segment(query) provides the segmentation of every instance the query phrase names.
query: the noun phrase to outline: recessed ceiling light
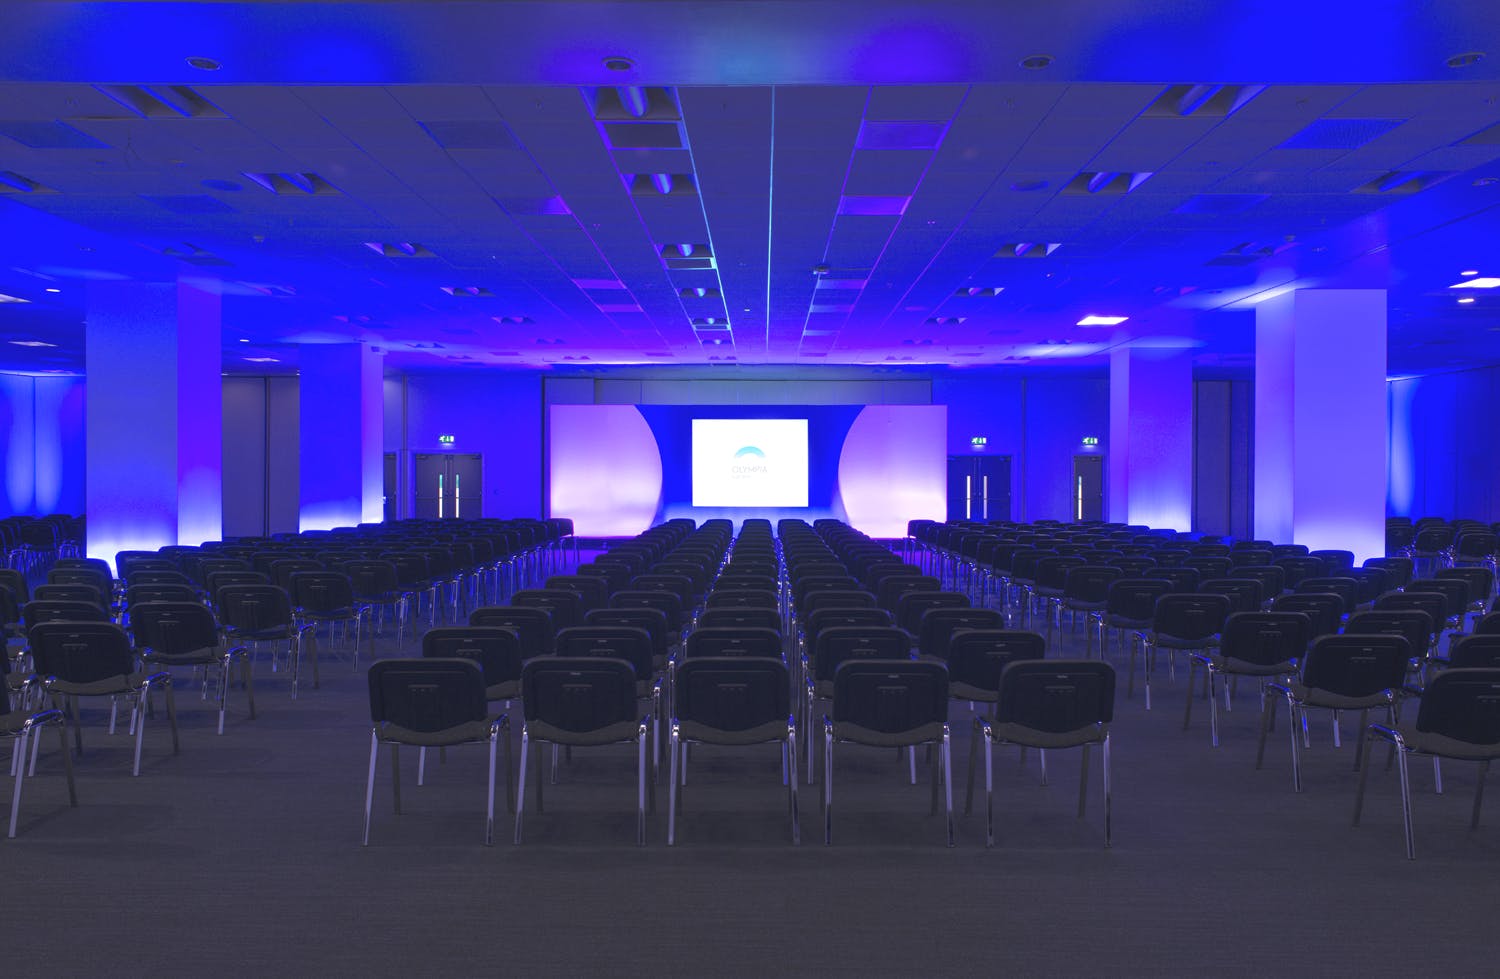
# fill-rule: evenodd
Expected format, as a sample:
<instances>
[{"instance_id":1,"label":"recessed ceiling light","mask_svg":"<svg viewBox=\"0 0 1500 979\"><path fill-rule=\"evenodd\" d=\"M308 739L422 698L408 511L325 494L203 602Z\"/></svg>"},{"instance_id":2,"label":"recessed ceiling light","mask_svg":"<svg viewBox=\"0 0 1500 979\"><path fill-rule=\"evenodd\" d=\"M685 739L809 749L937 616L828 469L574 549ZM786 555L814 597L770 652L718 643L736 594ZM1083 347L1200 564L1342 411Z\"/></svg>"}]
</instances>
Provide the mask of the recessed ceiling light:
<instances>
[{"instance_id":1,"label":"recessed ceiling light","mask_svg":"<svg viewBox=\"0 0 1500 979\"><path fill-rule=\"evenodd\" d=\"M277 358L269 357L248 357L243 359L247 362L256 363L276 363L280 361Z\"/></svg>"},{"instance_id":2,"label":"recessed ceiling light","mask_svg":"<svg viewBox=\"0 0 1500 979\"><path fill-rule=\"evenodd\" d=\"M251 341L247 338L240 338L239 341L241 343L248 343Z\"/></svg>"},{"instance_id":3,"label":"recessed ceiling light","mask_svg":"<svg viewBox=\"0 0 1500 979\"><path fill-rule=\"evenodd\" d=\"M219 61L210 58L194 56L186 58L186 62L189 66L199 70L208 71L217 71L222 67Z\"/></svg>"},{"instance_id":4,"label":"recessed ceiling light","mask_svg":"<svg viewBox=\"0 0 1500 979\"><path fill-rule=\"evenodd\" d=\"M1447 58L1445 63L1448 67L1456 69L1470 66L1482 61L1485 57L1485 52L1464 52Z\"/></svg>"},{"instance_id":5,"label":"recessed ceiling light","mask_svg":"<svg viewBox=\"0 0 1500 979\"><path fill-rule=\"evenodd\" d=\"M1082 327L1099 326L1114 326L1124 322L1129 318L1125 316L1106 316L1090 314L1085 316L1077 322L1077 325Z\"/></svg>"},{"instance_id":6,"label":"recessed ceiling light","mask_svg":"<svg viewBox=\"0 0 1500 979\"><path fill-rule=\"evenodd\" d=\"M1013 182L1009 185L1009 189L1016 192L1030 192L1045 189L1048 185L1048 181L1044 180L1025 180Z\"/></svg>"},{"instance_id":7,"label":"recessed ceiling light","mask_svg":"<svg viewBox=\"0 0 1500 979\"><path fill-rule=\"evenodd\" d=\"M49 348L56 347L56 344L38 340L13 340L9 342L13 345L37 348Z\"/></svg>"},{"instance_id":8,"label":"recessed ceiling light","mask_svg":"<svg viewBox=\"0 0 1500 979\"><path fill-rule=\"evenodd\" d=\"M1475 302L1474 297L1461 297L1456 301L1460 304L1471 304Z\"/></svg>"},{"instance_id":9,"label":"recessed ceiling light","mask_svg":"<svg viewBox=\"0 0 1500 979\"><path fill-rule=\"evenodd\" d=\"M30 301L26 299L5 294L0 294L0 304L7 303L27 303Z\"/></svg>"},{"instance_id":10,"label":"recessed ceiling light","mask_svg":"<svg viewBox=\"0 0 1500 979\"><path fill-rule=\"evenodd\" d=\"M61 292L60 288L54 287L47 287L44 291L48 293L56 294Z\"/></svg>"},{"instance_id":11,"label":"recessed ceiling light","mask_svg":"<svg viewBox=\"0 0 1500 979\"><path fill-rule=\"evenodd\" d=\"M1030 70L1040 70L1051 66L1055 60L1053 56L1044 54L1037 54L1022 59L1019 63L1020 67Z\"/></svg>"},{"instance_id":12,"label":"recessed ceiling light","mask_svg":"<svg viewBox=\"0 0 1500 979\"><path fill-rule=\"evenodd\" d=\"M603 59L603 64L606 69L615 72L623 72L631 70L634 66L633 60L623 57L616 56Z\"/></svg>"},{"instance_id":13,"label":"recessed ceiling light","mask_svg":"<svg viewBox=\"0 0 1500 979\"><path fill-rule=\"evenodd\" d=\"M1482 276L1467 279L1458 283L1453 284L1448 288L1457 288L1490 289L1500 287L1500 277L1490 277Z\"/></svg>"},{"instance_id":14,"label":"recessed ceiling light","mask_svg":"<svg viewBox=\"0 0 1500 979\"><path fill-rule=\"evenodd\" d=\"M1478 276L1478 270L1463 270L1460 274L1467 277L1470 276Z\"/></svg>"}]
</instances>

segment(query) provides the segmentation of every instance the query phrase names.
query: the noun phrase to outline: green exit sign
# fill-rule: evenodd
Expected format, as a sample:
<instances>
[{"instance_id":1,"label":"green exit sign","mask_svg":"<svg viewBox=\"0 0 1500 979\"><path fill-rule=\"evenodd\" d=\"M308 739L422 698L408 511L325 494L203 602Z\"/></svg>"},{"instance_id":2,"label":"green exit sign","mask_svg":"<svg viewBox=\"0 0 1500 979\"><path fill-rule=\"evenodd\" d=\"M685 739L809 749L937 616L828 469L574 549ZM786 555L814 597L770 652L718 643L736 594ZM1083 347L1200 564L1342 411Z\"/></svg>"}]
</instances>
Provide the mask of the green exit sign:
<instances>
[{"instance_id":1,"label":"green exit sign","mask_svg":"<svg viewBox=\"0 0 1500 979\"><path fill-rule=\"evenodd\" d=\"M450 446L454 445L456 441L456 437L451 434L440 434L438 437L438 443L443 446Z\"/></svg>"},{"instance_id":2,"label":"green exit sign","mask_svg":"<svg viewBox=\"0 0 1500 979\"><path fill-rule=\"evenodd\" d=\"M973 436L970 440L971 446L978 447L985 447L987 444L987 437L983 436Z\"/></svg>"},{"instance_id":3,"label":"green exit sign","mask_svg":"<svg viewBox=\"0 0 1500 979\"><path fill-rule=\"evenodd\" d=\"M1081 441L1083 446L1096 446L1100 443L1098 437L1088 436L1090 437L1083 437Z\"/></svg>"}]
</instances>

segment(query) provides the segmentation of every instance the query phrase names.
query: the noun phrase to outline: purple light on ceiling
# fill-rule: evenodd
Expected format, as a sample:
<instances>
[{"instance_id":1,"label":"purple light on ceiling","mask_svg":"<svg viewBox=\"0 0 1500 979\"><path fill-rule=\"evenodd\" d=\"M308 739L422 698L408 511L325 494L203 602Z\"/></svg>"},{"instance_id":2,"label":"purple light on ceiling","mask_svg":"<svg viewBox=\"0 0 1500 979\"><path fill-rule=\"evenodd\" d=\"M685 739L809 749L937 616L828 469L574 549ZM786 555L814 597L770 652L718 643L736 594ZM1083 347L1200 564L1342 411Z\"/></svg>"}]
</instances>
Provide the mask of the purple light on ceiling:
<instances>
[{"instance_id":1,"label":"purple light on ceiling","mask_svg":"<svg viewBox=\"0 0 1500 979\"><path fill-rule=\"evenodd\" d=\"M895 197L846 195L840 198L838 214L861 215L902 215L910 201L910 197Z\"/></svg>"}]
</instances>

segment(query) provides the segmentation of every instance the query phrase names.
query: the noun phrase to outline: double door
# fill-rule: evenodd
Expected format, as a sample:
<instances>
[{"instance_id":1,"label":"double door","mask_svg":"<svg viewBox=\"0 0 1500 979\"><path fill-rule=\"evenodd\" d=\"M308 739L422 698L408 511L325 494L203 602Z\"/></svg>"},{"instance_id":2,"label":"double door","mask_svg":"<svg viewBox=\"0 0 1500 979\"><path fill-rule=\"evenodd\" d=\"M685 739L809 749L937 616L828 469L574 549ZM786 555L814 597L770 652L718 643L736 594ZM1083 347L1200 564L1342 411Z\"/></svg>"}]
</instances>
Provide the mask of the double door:
<instances>
[{"instance_id":1,"label":"double door","mask_svg":"<svg viewBox=\"0 0 1500 979\"><path fill-rule=\"evenodd\" d=\"M416 453L414 457L414 515L420 519L449 519L476 518L482 516L482 456L478 454L438 453Z\"/></svg>"},{"instance_id":2,"label":"double door","mask_svg":"<svg viewBox=\"0 0 1500 979\"><path fill-rule=\"evenodd\" d=\"M1011 508L1011 456L961 455L948 458L948 505L947 520L1009 520Z\"/></svg>"}]
</instances>

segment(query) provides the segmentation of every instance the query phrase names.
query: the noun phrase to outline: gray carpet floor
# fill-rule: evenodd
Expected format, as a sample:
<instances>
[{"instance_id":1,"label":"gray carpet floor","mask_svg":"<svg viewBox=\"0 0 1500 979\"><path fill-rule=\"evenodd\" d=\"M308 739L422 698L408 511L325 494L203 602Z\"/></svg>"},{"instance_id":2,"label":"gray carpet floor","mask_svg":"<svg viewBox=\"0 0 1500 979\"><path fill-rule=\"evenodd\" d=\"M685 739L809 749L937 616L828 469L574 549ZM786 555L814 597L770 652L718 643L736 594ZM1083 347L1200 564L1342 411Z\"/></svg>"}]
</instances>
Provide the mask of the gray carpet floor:
<instances>
[{"instance_id":1,"label":"gray carpet floor","mask_svg":"<svg viewBox=\"0 0 1500 979\"><path fill-rule=\"evenodd\" d=\"M511 846L509 817L499 818L496 846L483 847L483 749L456 749L416 787L414 751L405 752L404 815L392 814L388 764L380 766L371 846L359 845L369 736L365 677L326 643L322 685L291 701L283 677L258 664L259 719L234 704L225 735L215 736L213 708L184 683L179 687L183 751L173 757L162 710L148 727L141 777L129 776L131 738L104 733L105 710L86 709L77 809L67 807L55 734L49 731L36 778L27 781L18 838L0 841L0 869L10 895L3 925L8 973L249 976L273 974L796 975L1395 974L1493 975L1498 945L1489 928L1500 883L1500 813L1468 829L1475 769L1449 762L1444 796L1434 795L1429 764L1414 766L1418 861L1404 860L1396 772L1373 771L1364 826L1351 828L1353 718L1345 718L1345 747L1332 748L1327 718L1316 718L1304 793L1293 793L1284 721L1259 772L1254 767L1259 704L1246 684L1224 724L1221 748L1210 747L1206 708L1182 731L1183 680L1159 675L1153 711L1120 691L1114 734L1114 847L1105 849L1096 752L1088 817L1075 819L1078 752L1052 753L1050 786L1040 786L1035 753L1022 765L1012 751L996 756L997 847L985 849L982 809L959 819L957 847L943 846L942 818L929 816L925 768L912 787L893 752L849 747L836 754L834 845L823 846L817 790L802 791L803 845L792 847L775 749L699 749L692 759L678 846L665 847L665 775L647 848L634 846L634 757L629 746L579 751L547 793L547 812L528 813L524 845ZM969 754L968 705L953 705L955 803L960 809ZM1057 652L1077 654L1081 641L1067 638ZM397 654L387 636L378 653Z\"/></svg>"}]
</instances>

